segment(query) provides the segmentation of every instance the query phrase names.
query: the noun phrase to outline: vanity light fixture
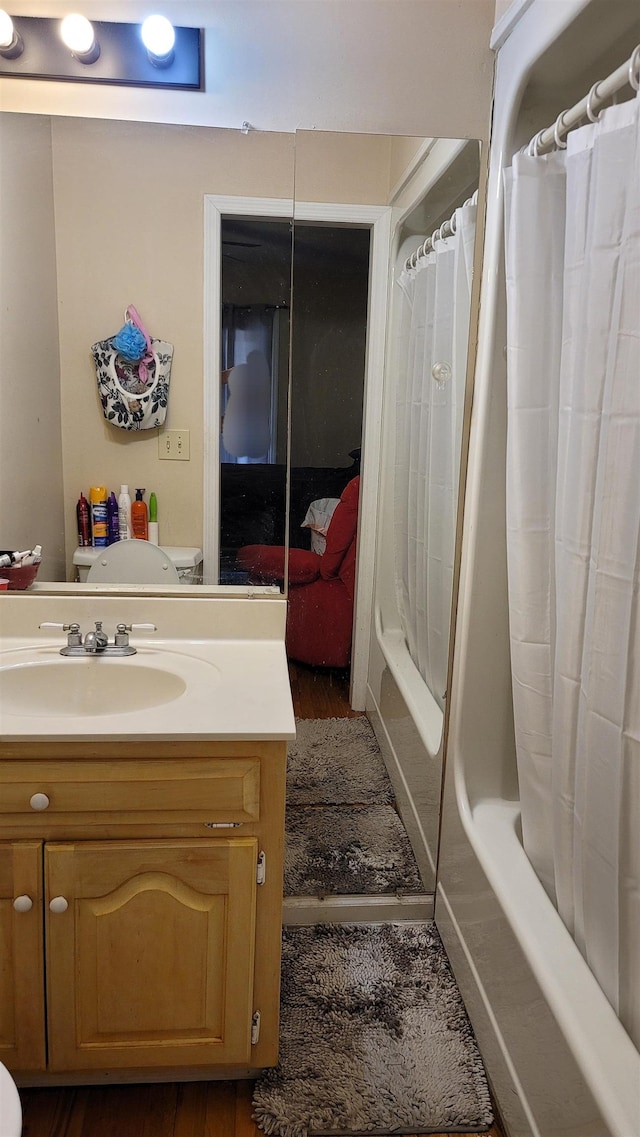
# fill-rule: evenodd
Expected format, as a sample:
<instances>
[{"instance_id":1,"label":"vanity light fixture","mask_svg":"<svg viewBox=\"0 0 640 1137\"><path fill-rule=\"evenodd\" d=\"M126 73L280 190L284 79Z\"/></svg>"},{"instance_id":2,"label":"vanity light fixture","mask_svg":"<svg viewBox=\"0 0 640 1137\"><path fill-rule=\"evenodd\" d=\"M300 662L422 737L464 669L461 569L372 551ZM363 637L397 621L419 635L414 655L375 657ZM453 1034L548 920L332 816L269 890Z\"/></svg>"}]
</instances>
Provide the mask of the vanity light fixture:
<instances>
[{"instance_id":1,"label":"vanity light fixture","mask_svg":"<svg viewBox=\"0 0 640 1137\"><path fill-rule=\"evenodd\" d=\"M150 16L143 24L90 21L83 15L71 13L63 19L17 16L0 9L0 78L25 78L199 91L204 89L203 45L204 33L200 28L174 27L164 16Z\"/></svg>"},{"instance_id":2,"label":"vanity light fixture","mask_svg":"<svg viewBox=\"0 0 640 1137\"><path fill-rule=\"evenodd\" d=\"M5 10L0 9L0 56L9 59L16 59L21 55L24 49L24 44L21 36L15 29L12 18Z\"/></svg>"}]
</instances>

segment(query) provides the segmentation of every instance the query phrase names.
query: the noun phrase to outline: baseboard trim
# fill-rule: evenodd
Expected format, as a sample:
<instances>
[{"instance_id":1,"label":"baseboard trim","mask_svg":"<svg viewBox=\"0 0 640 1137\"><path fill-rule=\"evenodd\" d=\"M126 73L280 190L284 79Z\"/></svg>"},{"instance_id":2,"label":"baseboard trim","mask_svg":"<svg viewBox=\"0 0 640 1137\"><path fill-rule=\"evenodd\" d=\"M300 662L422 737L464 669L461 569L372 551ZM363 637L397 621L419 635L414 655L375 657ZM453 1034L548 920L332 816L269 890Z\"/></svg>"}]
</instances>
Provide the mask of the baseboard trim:
<instances>
[{"instance_id":1,"label":"baseboard trim","mask_svg":"<svg viewBox=\"0 0 640 1137\"><path fill-rule=\"evenodd\" d=\"M286 897L283 904L283 926L327 923L411 922L434 919L434 898L432 894L399 897L394 895L372 896L368 895L332 896L322 899L315 897Z\"/></svg>"}]
</instances>

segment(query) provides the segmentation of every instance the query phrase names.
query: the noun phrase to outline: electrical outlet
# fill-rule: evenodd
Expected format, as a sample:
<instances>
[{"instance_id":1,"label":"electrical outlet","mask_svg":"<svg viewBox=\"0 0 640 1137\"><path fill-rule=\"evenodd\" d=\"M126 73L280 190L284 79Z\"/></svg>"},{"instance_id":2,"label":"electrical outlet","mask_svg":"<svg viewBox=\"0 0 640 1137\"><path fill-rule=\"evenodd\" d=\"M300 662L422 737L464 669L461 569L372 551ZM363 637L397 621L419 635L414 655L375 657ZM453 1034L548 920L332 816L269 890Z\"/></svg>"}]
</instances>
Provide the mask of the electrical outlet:
<instances>
[{"instance_id":1,"label":"electrical outlet","mask_svg":"<svg viewBox=\"0 0 640 1137\"><path fill-rule=\"evenodd\" d=\"M158 453L159 459L190 461L190 430L167 430L160 433L158 437Z\"/></svg>"}]
</instances>

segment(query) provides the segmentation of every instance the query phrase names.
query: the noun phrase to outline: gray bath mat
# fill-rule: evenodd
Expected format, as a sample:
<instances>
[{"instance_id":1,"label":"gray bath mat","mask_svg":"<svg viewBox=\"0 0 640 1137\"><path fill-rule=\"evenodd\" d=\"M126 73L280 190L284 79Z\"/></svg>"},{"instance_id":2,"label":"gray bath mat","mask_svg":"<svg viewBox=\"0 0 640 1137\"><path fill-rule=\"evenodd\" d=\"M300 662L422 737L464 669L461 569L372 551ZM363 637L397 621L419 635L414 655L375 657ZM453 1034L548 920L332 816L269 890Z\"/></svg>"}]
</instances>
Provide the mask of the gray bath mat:
<instances>
[{"instance_id":1,"label":"gray bath mat","mask_svg":"<svg viewBox=\"0 0 640 1137\"><path fill-rule=\"evenodd\" d=\"M372 806L344 806L287 807L284 882L284 896L368 895L383 894L421 894L425 892L407 834L394 808L390 805Z\"/></svg>"},{"instance_id":2,"label":"gray bath mat","mask_svg":"<svg viewBox=\"0 0 640 1137\"><path fill-rule=\"evenodd\" d=\"M337 804L380 804L394 802L393 792L372 727L365 717L348 719L300 719L296 721L297 739L289 748L287 771L287 802L292 805Z\"/></svg>"},{"instance_id":3,"label":"gray bath mat","mask_svg":"<svg viewBox=\"0 0 640 1137\"><path fill-rule=\"evenodd\" d=\"M305 1137L309 1134L455 1133L488 1129L493 1120L487 1082L475 1039L434 923L414 925L322 925L284 928L283 945L280 1045L280 1064L260 1077L254 1089L254 1119L264 1132L282 1137Z\"/></svg>"}]
</instances>

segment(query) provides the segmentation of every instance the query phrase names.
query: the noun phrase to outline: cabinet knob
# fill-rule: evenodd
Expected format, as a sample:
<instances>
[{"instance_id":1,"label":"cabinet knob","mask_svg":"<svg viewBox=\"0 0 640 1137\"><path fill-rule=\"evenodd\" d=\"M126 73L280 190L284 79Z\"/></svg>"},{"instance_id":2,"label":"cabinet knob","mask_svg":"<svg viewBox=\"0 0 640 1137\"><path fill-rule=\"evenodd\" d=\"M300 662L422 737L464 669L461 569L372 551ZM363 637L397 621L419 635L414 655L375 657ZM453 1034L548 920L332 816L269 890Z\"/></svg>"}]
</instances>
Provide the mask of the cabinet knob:
<instances>
[{"instance_id":1,"label":"cabinet knob","mask_svg":"<svg viewBox=\"0 0 640 1137\"><path fill-rule=\"evenodd\" d=\"M50 804L50 799L45 793L35 793L30 799L30 804L31 808L37 811L42 811L48 808Z\"/></svg>"},{"instance_id":2,"label":"cabinet knob","mask_svg":"<svg viewBox=\"0 0 640 1137\"><path fill-rule=\"evenodd\" d=\"M49 906L52 913L59 914L64 913L69 908L68 902L64 896L58 896L51 899Z\"/></svg>"},{"instance_id":3,"label":"cabinet knob","mask_svg":"<svg viewBox=\"0 0 640 1137\"><path fill-rule=\"evenodd\" d=\"M18 896L14 899L13 904L14 909L18 912L27 912L31 910L33 906L33 901L27 894Z\"/></svg>"}]
</instances>

